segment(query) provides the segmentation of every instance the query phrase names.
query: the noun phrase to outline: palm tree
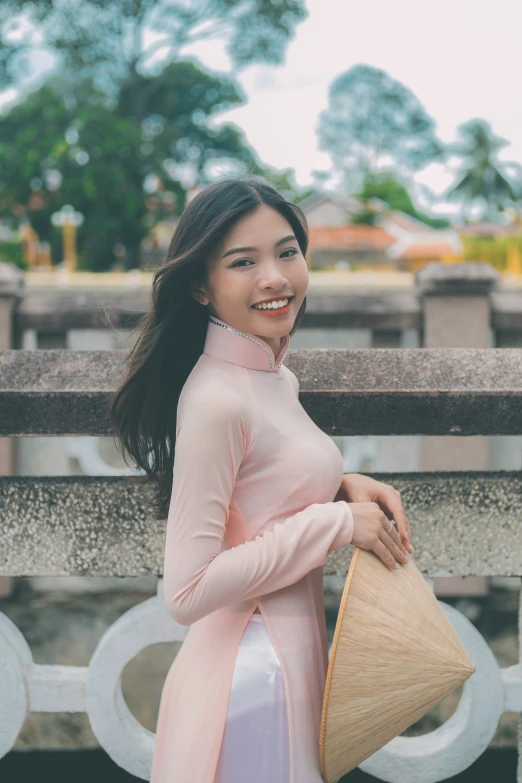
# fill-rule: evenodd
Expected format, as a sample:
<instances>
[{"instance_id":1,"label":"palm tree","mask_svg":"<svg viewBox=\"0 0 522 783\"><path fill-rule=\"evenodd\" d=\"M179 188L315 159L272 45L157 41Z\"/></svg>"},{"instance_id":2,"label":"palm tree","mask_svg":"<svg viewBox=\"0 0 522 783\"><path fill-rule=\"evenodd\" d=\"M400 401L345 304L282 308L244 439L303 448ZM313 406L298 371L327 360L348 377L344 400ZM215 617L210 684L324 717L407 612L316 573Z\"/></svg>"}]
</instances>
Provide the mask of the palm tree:
<instances>
[{"instance_id":1,"label":"palm tree","mask_svg":"<svg viewBox=\"0 0 522 783\"><path fill-rule=\"evenodd\" d=\"M509 144L507 140L495 135L487 121L481 120L471 120L458 127L461 141L447 146L447 153L457 155L465 160L459 174L461 180L444 194L447 199L460 200L464 206L471 207L479 197L485 201L484 219L494 220L506 202L516 202L520 197L520 183L522 179L520 164L515 163L509 164L498 161L497 152ZM513 183L509 180L507 171L510 167L516 170L519 178L519 184Z\"/></svg>"}]
</instances>

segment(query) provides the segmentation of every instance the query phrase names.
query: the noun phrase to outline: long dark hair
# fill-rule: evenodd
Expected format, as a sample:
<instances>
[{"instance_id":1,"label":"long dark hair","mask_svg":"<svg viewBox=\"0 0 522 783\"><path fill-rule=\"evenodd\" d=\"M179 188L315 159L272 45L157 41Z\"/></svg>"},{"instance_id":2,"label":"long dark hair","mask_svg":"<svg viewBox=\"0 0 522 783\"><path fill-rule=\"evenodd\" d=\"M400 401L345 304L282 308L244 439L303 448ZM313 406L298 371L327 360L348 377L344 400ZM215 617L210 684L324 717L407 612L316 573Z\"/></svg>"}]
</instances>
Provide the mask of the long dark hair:
<instances>
[{"instance_id":1,"label":"long dark hair","mask_svg":"<svg viewBox=\"0 0 522 783\"><path fill-rule=\"evenodd\" d=\"M206 282L207 259L234 223L263 203L277 210L291 225L302 253L306 257L308 246L308 227L305 215L299 206L286 200L270 185L261 178L250 176L223 179L204 188L186 206L177 225L164 263L154 272L150 308L137 325L138 337L128 354L126 371L119 386L111 397L109 409L111 424L121 445L124 461L128 455L145 474L128 480L140 483L154 480L157 489L152 510L155 519L167 518L172 488L177 407L182 388L203 350L208 322L208 311L192 297L193 286ZM290 333L296 330L306 310L306 295Z\"/></svg>"}]
</instances>

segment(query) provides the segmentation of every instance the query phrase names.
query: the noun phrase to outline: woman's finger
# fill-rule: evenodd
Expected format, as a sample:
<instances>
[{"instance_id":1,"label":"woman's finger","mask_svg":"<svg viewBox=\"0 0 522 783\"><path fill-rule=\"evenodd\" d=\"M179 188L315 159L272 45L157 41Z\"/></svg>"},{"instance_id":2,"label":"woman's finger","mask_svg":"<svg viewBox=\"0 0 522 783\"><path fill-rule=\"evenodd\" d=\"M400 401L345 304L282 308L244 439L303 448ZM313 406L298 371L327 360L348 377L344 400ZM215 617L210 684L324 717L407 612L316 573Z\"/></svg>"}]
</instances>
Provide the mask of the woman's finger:
<instances>
[{"instance_id":1,"label":"woman's finger","mask_svg":"<svg viewBox=\"0 0 522 783\"><path fill-rule=\"evenodd\" d=\"M379 538L373 547L373 551L390 569L395 570L400 567L388 548L385 545Z\"/></svg>"},{"instance_id":2,"label":"woman's finger","mask_svg":"<svg viewBox=\"0 0 522 783\"><path fill-rule=\"evenodd\" d=\"M378 497L376 501L386 513L386 510L396 522L398 531L400 536L404 540L409 551L413 551L411 544L411 533L409 521L406 516L401 499L400 494L392 485L383 485L384 489L380 489Z\"/></svg>"},{"instance_id":3,"label":"woman's finger","mask_svg":"<svg viewBox=\"0 0 522 783\"><path fill-rule=\"evenodd\" d=\"M408 551L401 538L395 526L392 525L391 531L390 529L389 533L386 525L385 530L388 534L400 548L403 553L407 555Z\"/></svg>"},{"instance_id":4,"label":"woman's finger","mask_svg":"<svg viewBox=\"0 0 522 783\"><path fill-rule=\"evenodd\" d=\"M406 514L404 512L404 517L405 519L408 537L408 540L411 546L411 528L409 520Z\"/></svg>"},{"instance_id":5,"label":"woman's finger","mask_svg":"<svg viewBox=\"0 0 522 783\"><path fill-rule=\"evenodd\" d=\"M404 563L408 562L409 558L408 554L404 550L393 538L390 534L389 535L383 527L379 537L382 542L390 552L393 557L398 561Z\"/></svg>"}]
</instances>

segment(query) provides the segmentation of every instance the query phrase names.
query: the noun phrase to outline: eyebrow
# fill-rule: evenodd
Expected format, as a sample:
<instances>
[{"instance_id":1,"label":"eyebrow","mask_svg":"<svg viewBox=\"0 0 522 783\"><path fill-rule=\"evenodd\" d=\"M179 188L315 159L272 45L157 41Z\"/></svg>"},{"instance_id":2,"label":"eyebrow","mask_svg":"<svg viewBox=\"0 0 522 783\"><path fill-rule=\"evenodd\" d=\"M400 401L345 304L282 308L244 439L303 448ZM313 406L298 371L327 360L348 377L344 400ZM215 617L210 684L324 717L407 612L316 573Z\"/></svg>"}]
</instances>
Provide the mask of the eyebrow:
<instances>
[{"instance_id":1,"label":"eyebrow","mask_svg":"<svg viewBox=\"0 0 522 783\"><path fill-rule=\"evenodd\" d=\"M237 253L243 252L254 251L258 249L254 247L238 247L228 250L222 257L222 259L230 255ZM275 248L282 244L288 241L293 240L297 241L295 236L292 234L287 236L286 236L281 239L275 243Z\"/></svg>"}]
</instances>

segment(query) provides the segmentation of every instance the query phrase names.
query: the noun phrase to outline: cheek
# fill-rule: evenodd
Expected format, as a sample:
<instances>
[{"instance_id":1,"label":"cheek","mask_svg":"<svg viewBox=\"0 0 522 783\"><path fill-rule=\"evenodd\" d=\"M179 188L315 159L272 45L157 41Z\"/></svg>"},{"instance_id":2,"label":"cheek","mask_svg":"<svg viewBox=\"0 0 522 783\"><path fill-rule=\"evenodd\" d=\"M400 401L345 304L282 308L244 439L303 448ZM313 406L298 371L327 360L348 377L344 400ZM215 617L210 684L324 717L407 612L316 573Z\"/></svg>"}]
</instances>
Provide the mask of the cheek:
<instances>
[{"instance_id":1,"label":"cheek","mask_svg":"<svg viewBox=\"0 0 522 783\"><path fill-rule=\"evenodd\" d=\"M302 255L300 258L300 263L296 264L294 268L292 278L295 286L300 288L302 291L307 289L309 281L309 272L306 260Z\"/></svg>"},{"instance_id":2,"label":"cheek","mask_svg":"<svg viewBox=\"0 0 522 783\"><path fill-rule=\"evenodd\" d=\"M220 287L217 289L219 297L223 304L232 304L243 301L248 301L251 297L251 291L253 283L252 279L248 279L249 275L241 274L236 271L236 273L222 278L220 282Z\"/></svg>"},{"instance_id":3,"label":"cheek","mask_svg":"<svg viewBox=\"0 0 522 783\"><path fill-rule=\"evenodd\" d=\"M214 275L211 282L213 292L215 299L225 303L228 301L236 299L240 296L245 287L245 281L239 273L235 270L231 270L230 275L225 271Z\"/></svg>"}]
</instances>

